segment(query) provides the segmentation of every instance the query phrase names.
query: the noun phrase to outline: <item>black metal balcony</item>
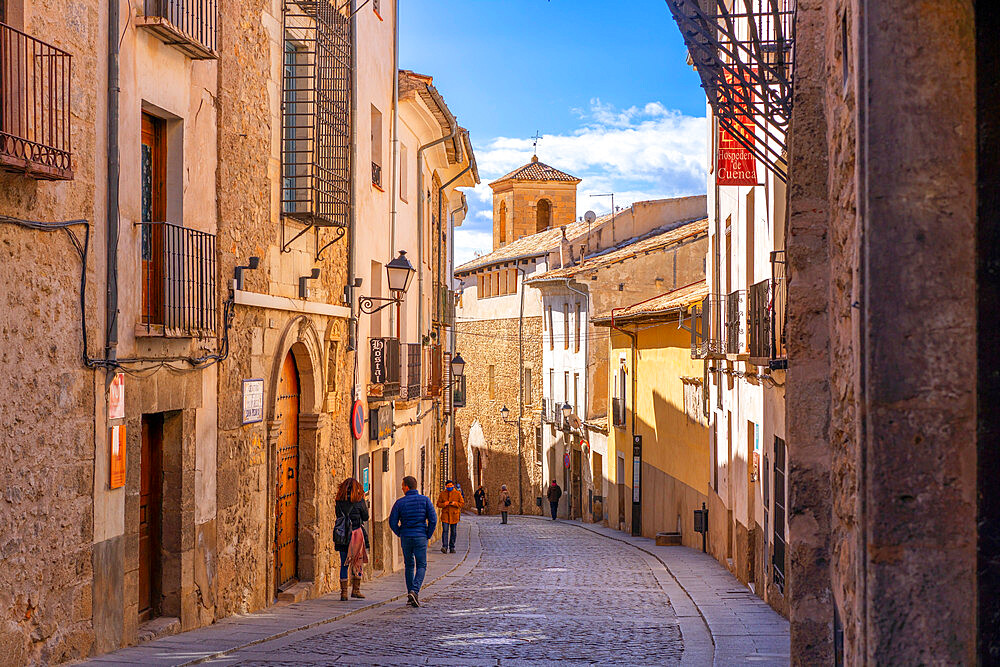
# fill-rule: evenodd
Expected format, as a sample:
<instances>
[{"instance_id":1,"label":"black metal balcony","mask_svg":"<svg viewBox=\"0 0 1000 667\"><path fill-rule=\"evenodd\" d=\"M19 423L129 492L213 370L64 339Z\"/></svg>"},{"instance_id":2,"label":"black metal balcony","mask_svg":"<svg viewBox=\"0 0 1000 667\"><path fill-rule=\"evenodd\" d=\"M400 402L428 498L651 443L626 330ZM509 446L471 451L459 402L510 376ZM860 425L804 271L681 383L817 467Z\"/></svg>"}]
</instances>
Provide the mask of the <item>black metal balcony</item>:
<instances>
[{"instance_id":1,"label":"black metal balcony","mask_svg":"<svg viewBox=\"0 0 1000 667\"><path fill-rule=\"evenodd\" d=\"M371 163L372 171L372 184L377 187L381 189L382 187L382 169L380 165L374 162Z\"/></svg>"},{"instance_id":2,"label":"black metal balcony","mask_svg":"<svg viewBox=\"0 0 1000 667\"><path fill-rule=\"evenodd\" d=\"M72 57L67 53L0 22L0 169L22 173L32 178L47 180L68 180L73 178L71 159L71 71Z\"/></svg>"},{"instance_id":3,"label":"black metal balcony","mask_svg":"<svg viewBox=\"0 0 1000 667\"><path fill-rule=\"evenodd\" d=\"M215 335L217 322L216 257L216 237L212 234L165 222L143 222L141 227L142 301L141 322L147 333L178 336Z\"/></svg>"},{"instance_id":4,"label":"black metal balcony","mask_svg":"<svg viewBox=\"0 0 1000 667\"><path fill-rule=\"evenodd\" d=\"M144 0L143 11L144 15L137 19L136 26L149 30L165 43L176 47L193 59L216 59L218 16L217 0Z\"/></svg>"}]
</instances>

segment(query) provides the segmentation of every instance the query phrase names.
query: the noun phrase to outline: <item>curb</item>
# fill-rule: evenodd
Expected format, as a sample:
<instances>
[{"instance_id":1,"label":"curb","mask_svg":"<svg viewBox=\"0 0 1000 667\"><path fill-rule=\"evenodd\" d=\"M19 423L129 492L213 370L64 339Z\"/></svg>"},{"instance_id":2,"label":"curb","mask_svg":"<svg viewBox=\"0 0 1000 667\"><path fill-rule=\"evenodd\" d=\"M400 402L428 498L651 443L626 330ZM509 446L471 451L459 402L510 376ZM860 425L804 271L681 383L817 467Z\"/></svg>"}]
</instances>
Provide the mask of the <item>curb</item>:
<instances>
[{"instance_id":1,"label":"curb","mask_svg":"<svg viewBox=\"0 0 1000 667\"><path fill-rule=\"evenodd\" d=\"M405 594L401 594L394 597L353 609L332 617L283 631L270 636L264 637L220 651L185 662L177 663L174 667L183 667L202 663L220 658L232 653L254 646L286 637L299 632L316 628L323 625L336 622L355 615L372 610L405 598ZM478 541L478 525L470 521L470 528L468 546L460 561L453 565L450 569L423 585L429 587L448 576L463 565L471 552L473 536ZM392 574L388 572L385 576ZM329 593L325 595L334 595ZM113 654L104 654L108 656Z\"/></svg>"}]
</instances>

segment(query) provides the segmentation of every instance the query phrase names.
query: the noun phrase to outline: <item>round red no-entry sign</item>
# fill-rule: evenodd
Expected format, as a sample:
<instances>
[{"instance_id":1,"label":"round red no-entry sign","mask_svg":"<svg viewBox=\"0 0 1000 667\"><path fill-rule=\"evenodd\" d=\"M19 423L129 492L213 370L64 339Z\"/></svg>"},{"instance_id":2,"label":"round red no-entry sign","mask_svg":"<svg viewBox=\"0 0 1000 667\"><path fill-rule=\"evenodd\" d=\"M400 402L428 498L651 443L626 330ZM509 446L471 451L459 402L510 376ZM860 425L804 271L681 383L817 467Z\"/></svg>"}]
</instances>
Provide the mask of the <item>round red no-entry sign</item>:
<instances>
[{"instance_id":1,"label":"round red no-entry sign","mask_svg":"<svg viewBox=\"0 0 1000 667\"><path fill-rule=\"evenodd\" d=\"M351 426L352 434L355 439L359 439L362 437L364 426L364 411L362 402L360 400L356 400L352 406L351 415Z\"/></svg>"}]
</instances>

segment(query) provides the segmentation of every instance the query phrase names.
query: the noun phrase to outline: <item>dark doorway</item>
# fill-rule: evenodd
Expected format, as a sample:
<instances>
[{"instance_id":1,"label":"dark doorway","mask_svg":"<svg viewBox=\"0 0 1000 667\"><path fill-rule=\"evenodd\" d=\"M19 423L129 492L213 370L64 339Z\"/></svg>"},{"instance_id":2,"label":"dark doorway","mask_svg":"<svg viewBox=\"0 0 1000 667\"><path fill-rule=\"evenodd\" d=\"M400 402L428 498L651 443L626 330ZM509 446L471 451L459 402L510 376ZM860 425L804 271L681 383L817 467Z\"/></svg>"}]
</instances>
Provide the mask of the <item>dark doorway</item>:
<instances>
[{"instance_id":1,"label":"dark doorway","mask_svg":"<svg viewBox=\"0 0 1000 667\"><path fill-rule=\"evenodd\" d=\"M298 457L299 379L293 355L290 351L284 359L277 388L276 417L280 424L276 451L277 461L276 499L275 562L276 585L279 589L293 582L297 576L297 522L298 500Z\"/></svg>"},{"instance_id":2,"label":"dark doorway","mask_svg":"<svg viewBox=\"0 0 1000 667\"><path fill-rule=\"evenodd\" d=\"M624 526L626 518L626 486L624 482L625 476L625 462L624 455L620 454L617 459L616 475L618 495L618 511L619 530Z\"/></svg>"},{"instance_id":3,"label":"dark doorway","mask_svg":"<svg viewBox=\"0 0 1000 667\"><path fill-rule=\"evenodd\" d=\"M582 454L580 449L572 449L572 514L570 518L575 519L582 518Z\"/></svg>"},{"instance_id":4,"label":"dark doorway","mask_svg":"<svg viewBox=\"0 0 1000 667\"><path fill-rule=\"evenodd\" d=\"M138 601L139 623L160 616L162 562L161 555L162 496L163 478L162 462L164 418L162 414L142 415L141 428L140 476L139 533Z\"/></svg>"},{"instance_id":5,"label":"dark doorway","mask_svg":"<svg viewBox=\"0 0 1000 667\"><path fill-rule=\"evenodd\" d=\"M592 452L593 482L592 521L596 523L602 522L604 518L603 511L603 505L604 501L603 494L603 459L602 455L596 452Z\"/></svg>"}]
</instances>

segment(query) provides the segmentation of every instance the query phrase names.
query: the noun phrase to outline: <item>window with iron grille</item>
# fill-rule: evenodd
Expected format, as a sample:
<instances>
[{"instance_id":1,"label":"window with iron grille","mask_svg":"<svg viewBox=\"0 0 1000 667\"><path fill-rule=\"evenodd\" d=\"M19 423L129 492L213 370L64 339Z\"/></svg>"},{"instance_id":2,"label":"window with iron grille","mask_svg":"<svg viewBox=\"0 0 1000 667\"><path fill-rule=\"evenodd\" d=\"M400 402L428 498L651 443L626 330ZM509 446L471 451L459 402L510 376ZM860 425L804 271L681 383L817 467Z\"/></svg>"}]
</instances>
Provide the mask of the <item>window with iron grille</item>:
<instances>
[{"instance_id":1,"label":"window with iron grille","mask_svg":"<svg viewBox=\"0 0 1000 667\"><path fill-rule=\"evenodd\" d=\"M741 308L741 295L739 291L734 291L725 296L725 352L728 354L738 354L740 351L740 335L743 326Z\"/></svg>"},{"instance_id":2,"label":"window with iron grille","mask_svg":"<svg viewBox=\"0 0 1000 667\"><path fill-rule=\"evenodd\" d=\"M543 464L543 441L542 428L536 426L535 433L536 464L540 466Z\"/></svg>"},{"instance_id":3,"label":"window with iron grille","mask_svg":"<svg viewBox=\"0 0 1000 667\"><path fill-rule=\"evenodd\" d=\"M612 399L612 406L613 426L617 428L622 428L626 425L625 412L625 403L624 398L616 397Z\"/></svg>"},{"instance_id":4,"label":"window with iron grille","mask_svg":"<svg viewBox=\"0 0 1000 667\"><path fill-rule=\"evenodd\" d=\"M770 332L771 355L772 359L770 364L772 368L783 368L787 367L786 330L785 326L787 298L787 290L785 250L771 252L772 278L772 299L770 313Z\"/></svg>"},{"instance_id":5,"label":"window with iron grille","mask_svg":"<svg viewBox=\"0 0 1000 667\"><path fill-rule=\"evenodd\" d=\"M321 0L285 0L283 16L284 28L284 64L282 99L282 218L297 220L307 226L346 226L350 207L351 65L352 48L349 21L332 3Z\"/></svg>"},{"instance_id":6,"label":"window with iron grille","mask_svg":"<svg viewBox=\"0 0 1000 667\"><path fill-rule=\"evenodd\" d=\"M772 562L773 568L773 579L780 592L784 593L785 575L785 535L784 531L785 513L785 502L786 445L783 439L775 437L774 446L774 477L773 548Z\"/></svg>"},{"instance_id":7,"label":"window with iron grille","mask_svg":"<svg viewBox=\"0 0 1000 667\"><path fill-rule=\"evenodd\" d=\"M771 356L770 341L769 293L770 281L765 280L752 285L748 291L748 330L747 335L750 359L751 363L767 367Z\"/></svg>"},{"instance_id":8,"label":"window with iron grille","mask_svg":"<svg viewBox=\"0 0 1000 667\"><path fill-rule=\"evenodd\" d=\"M420 395L422 383L422 347L418 342L404 345L404 361L406 365L406 370L404 379L405 385L401 387L401 397L409 399L418 398Z\"/></svg>"}]
</instances>

